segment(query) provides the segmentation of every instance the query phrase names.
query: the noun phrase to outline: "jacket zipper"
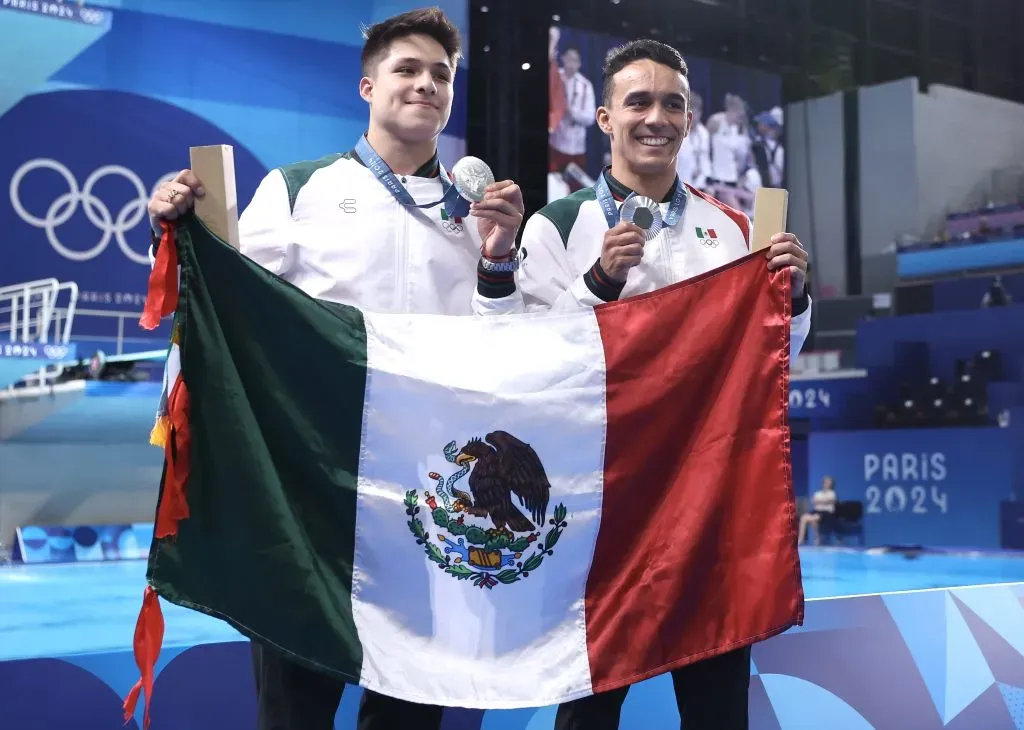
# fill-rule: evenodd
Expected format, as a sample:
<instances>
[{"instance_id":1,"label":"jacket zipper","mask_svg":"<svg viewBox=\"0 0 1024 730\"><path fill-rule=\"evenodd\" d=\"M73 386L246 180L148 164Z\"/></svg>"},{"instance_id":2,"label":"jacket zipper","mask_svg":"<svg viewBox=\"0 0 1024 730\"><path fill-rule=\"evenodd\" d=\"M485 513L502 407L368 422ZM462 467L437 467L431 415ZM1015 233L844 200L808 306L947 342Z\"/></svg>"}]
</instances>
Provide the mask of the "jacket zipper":
<instances>
[{"instance_id":1,"label":"jacket zipper","mask_svg":"<svg viewBox=\"0 0 1024 730\"><path fill-rule=\"evenodd\" d=\"M401 204L396 201L397 213L401 220L401 224L399 228L396 243L395 292L395 312L407 312L406 274L407 262L407 236L409 211Z\"/></svg>"},{"instance_id":2,"label":"jacket zipper","mask_svg":"<svg viewBox=\"0 0 1024 730\"><path fill-rule=\"evenodd\" d=\"M673 229L667 226L663 229L661 245L661 250L663 261L663 272L665 279L663 286L668 286L675 282L673 275L672 257L673 253L674 234Z\"/></svg>"}]
</instances>

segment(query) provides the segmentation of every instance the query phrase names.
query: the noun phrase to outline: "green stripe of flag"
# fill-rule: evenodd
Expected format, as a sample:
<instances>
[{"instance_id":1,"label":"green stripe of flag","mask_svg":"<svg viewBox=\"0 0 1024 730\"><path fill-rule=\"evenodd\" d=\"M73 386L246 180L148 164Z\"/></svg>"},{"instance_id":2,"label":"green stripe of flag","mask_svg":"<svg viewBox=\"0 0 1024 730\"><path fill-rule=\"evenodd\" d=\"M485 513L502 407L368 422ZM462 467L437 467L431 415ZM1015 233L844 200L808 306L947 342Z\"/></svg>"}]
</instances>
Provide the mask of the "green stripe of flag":
<instances>
[{"instance_id":1,"label":"green stripe of flag","mask_svg":"<svg viewBox=\"0 0 1024 730\"><path fill-rule=\"evenodd\" d=\"M338 668L350 682L358 683L364 655L353 618L352 588L358 475L366 378L367 346L363 315L355 308L315 301L218 241L193 218L178 227L182 272L182 373L190 395L191 440L187 497L192 517L180 522L178 536L161 541L151 553L148 574L151 584L168 600L221 617L250 637L287 634L288 648L300 656L333 656L348 660ZM257 296L244 283L259 275L273 284L259 288ZM256 585L266 596L258 605L244 605ZM240 258L251 271L250 278L236 276ZM230 330L220 327L221 320L236 323ZM245 455L233 460L223 454Z\"/></svg>"}]
</instances>

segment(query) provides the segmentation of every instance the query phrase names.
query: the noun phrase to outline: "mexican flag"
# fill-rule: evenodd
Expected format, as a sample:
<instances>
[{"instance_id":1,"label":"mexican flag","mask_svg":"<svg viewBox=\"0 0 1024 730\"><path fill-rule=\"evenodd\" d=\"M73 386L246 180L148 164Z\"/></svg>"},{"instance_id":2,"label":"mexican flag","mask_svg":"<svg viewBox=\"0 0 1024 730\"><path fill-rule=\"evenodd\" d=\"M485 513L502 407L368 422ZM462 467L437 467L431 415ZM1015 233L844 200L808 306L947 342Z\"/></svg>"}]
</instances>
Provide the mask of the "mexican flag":
<instances>
[{"instance_id":1,"label":"mexican flag","mask_svg":"<svg viewBox=\"0 0 1024 730\"><path fill-rule=\"evenodd\" d=\"M760 253L659 292L577 312L489 317L379 314L312 298L243 257L190 216L177 227L177 248L166 235L153 273L148 323L176 311L166 399L154 440L165 447L166 464L135 647L143 678L127 705L149 690L163 630L157 597L215 616L309 665L378 692L420 703L492 709L544 706L633 683L771 636L803 621L788 425L789 271L769 272Z\"/></svg>"}]
</instances>

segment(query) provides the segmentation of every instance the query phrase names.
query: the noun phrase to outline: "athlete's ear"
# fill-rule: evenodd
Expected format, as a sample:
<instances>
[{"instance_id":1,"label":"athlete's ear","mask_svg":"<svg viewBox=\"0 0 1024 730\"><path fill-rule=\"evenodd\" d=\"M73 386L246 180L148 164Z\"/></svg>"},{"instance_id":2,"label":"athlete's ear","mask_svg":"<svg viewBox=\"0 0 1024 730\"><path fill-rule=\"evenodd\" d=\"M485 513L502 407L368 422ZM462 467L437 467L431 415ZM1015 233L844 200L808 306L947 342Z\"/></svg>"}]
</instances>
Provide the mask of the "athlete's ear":
<instances>
[{"instance_id":1,"label":"athlete's ear","mask_svg":"<svg viewBox=\"0 0 1024 730\"><path fill-rule=\"evenodd\" d=\"M604 133L610 137L612 133L612 127L611 127L609 111L606 107L602 106L596 110L596 120L599 127Z\"/></svg>"},{"instance_id":2,"label":"athlete's ear","mask_svg":"<svg viewBox=\"0 0 1024 730\"><path fill-rule=\"evenodd\" d=\"M364 76L360 81L359 86L359 93L362 99L368 103L372 101L373 81L368 77Z\"/></svg>"}]
</instances>

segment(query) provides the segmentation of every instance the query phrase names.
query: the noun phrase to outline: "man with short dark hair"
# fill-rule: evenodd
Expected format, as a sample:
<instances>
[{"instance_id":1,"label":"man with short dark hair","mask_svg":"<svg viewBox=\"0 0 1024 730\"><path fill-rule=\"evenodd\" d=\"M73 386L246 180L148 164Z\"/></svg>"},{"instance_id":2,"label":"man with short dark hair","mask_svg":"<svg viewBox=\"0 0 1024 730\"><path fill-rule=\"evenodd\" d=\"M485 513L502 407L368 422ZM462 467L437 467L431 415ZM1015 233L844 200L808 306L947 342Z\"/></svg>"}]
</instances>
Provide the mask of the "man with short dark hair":
<instances>
[{"instance_id":1,"label":"man with short dark hair","mask_svg":"<svg viewBox=\"0 0 1024 730\"><path fill-rule=\"evenodd\" d=\"M746 216L680 181L676 171L677 153L692 124L686 63L676 49L652 40L637 40L614 49L605 60L603 104L597 111L597 123L611 141L612 161L595 185L547 205L529 219L524 229L521 248L523 259L516 294L502 301L512 311L573 310L650 292L711 271L750 254L750 222ZM748 727L747 714L751 647L746 646L672 670L678 707L686 730L741 730ZM764 254L769 270L790 267L792 288L791 356L798 354L810 329L810 300L805 289L807 256L795 235L779 232ZM629 688L620 688L563 704L557 713L556 730L612 730L618 727L620 711ZM626 200L659 213L660 222L646 229L620 219L620 208ZM680 657L665 658L678 666Z\"/></svg>"},{"instance_id":2,"label":"man with short dark hair","mask_svg":"<svg viewBox=\"0 0 1024 730\"><path fill-rule=\"evenodd\" d=\"M520 188L508 180L488 185L484 199L471 205L467 212L457 209L451 183L437 155L437 140L451 113L454 78L461 48L458 30L437 7L407 12L374 25L366 30L359 94L369 104L369 127L349 151L272 170L263 180L239 220L240 252L315 298L349 304L368 311L470 315L505 310L501 300L515 294L515 239L524 211ZM323 673L254 639L252 643L258 702L258 730L332 730L345 681ZM366 689L360 708L358 730L439 729L444 708L394 699ZM182 216L204 192L200 181L187 169L156 191L148 206L154 232L161 231L160 222ZM280 548L301 553L305 547L299 542Z\"/></svg>"}]
</instances>

